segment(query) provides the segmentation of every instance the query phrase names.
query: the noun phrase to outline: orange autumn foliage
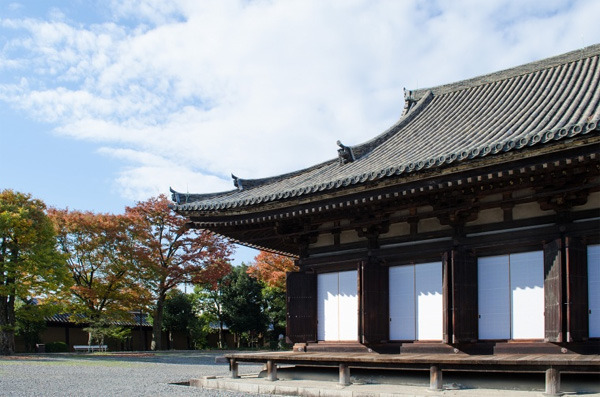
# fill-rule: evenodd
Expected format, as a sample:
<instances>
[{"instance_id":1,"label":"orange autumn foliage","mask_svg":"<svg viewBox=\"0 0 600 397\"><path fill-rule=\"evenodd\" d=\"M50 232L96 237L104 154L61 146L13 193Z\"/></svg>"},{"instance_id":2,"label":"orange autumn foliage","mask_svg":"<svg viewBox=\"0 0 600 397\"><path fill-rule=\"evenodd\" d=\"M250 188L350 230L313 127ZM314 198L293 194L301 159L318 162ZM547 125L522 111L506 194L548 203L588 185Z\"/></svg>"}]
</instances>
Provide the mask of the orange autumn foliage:
<instances>
[{"instance_id":1,"label":"orange autumn foliage","mask_svg":"<svg viewBox=\"0 0 600 397\"><path fill-rule=\"evenodd\" d=\"M286 273L297 270L297 266L295 266L294 262L291 258L281 255L270 253L262 250L254 259L254 263L250 264L248 268L248 273L252 276L266 283L268 286L280 289L285 290Z\"/></svg>"},{"instance_id":2,"label":"orange autumn foliage","mask_svg":"<svg viewBox=\"0 0 600 397\"><path fill-rule=\"evenodd\" d=\"M102 318L114 320L128 317L130 311L148 304L148 295L143 287L138 281L138 271L135 256L135 245L130 234L132 219L124 215L98 214L87 211L62 210L53 208L48 211L56 229L58 245L67 258L67 265L73 281L70 291L72 296L69 309L72 314L83 315L72 319L96 320Z\"/></svg>"}]
</instances>

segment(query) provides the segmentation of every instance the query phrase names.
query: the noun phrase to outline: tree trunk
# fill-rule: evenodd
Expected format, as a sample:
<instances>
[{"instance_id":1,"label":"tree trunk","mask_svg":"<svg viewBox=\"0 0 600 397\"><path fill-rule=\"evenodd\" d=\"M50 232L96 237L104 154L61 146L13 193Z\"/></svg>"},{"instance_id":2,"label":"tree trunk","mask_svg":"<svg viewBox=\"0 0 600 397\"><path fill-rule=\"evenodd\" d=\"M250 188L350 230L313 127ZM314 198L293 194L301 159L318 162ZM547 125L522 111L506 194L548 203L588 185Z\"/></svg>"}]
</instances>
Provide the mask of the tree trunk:
<instances>
[{"instance_id":1,"label":"tree trunk","mask_svg":"<svg viewBox=\"0 0 600 397\"><path fill-rule=\"evenodd\" d=\"M0 333L0 355L10 355L14 353L15 344L14 341L14 331L6 329L3 329Z\"/></svg>"},{"instance_id":2,"label":"tree trunk","mask_svg":"<svg viewBox=\"0 0 600 397\"><path fill-rule=\"evenodd\" d=\"M155 310L154 312L153 327L152 331L153 337L151 345L151 350L162 350L162 329L163 315L165 299L166 298L165 294L161 293L158 297Z\"/></svg>"},{"instance_id":3,"label":"tree trunk","mask_svg":"<svg viewBox=\"0 0 600 397\"><path fill-rule=\"evenodd\" d=\"M223 335L224 331L223 328L223 321L220 321L219 323L218 342L218 348L222 349L223 347Z\"/></svg>"},{"instance_id":4,"label":"tree trunk","mask_svg":"<svg viewBox=\"0 0 600 397\"><path fill-rule=\"evenodd\" d=\"M5 296L0 296L0 355L9 355L14 353L15 345L14 336L14 303L12 306L9 298ZM13 313L10 313L11 309ZM12 322L9 320L13 319Z\"/></svg>"}]
</instances>

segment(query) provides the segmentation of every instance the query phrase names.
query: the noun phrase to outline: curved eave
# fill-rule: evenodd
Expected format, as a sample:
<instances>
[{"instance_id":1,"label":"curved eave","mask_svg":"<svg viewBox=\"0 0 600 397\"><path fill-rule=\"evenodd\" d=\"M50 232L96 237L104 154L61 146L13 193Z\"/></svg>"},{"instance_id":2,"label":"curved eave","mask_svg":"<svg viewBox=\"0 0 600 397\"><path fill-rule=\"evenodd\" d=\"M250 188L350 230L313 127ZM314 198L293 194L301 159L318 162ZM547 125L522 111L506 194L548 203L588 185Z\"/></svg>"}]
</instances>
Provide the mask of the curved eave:
<instances>
[{"instance_id":1,"label":"curved eave","mask_svg":"<svg viewBox=\"0 0 600 397\"><path fill-rule=\"evenodd\" d=\"M572 141L566 142L559 142L555 145L540 147L534 152L530 151L519 151L507 152L500 155L482 158L475 162L463 163L458 162L449 167L424 169L418 172L387 176L383 177L374 183L352 185L324 194L305 195L291 200L281 200L227 210L200 210L190 209L177 211L181 214L191 218L197 226L210 229L221 226L234 226L265 222L273 222L305 215L316 214L360 204L372 199L346 199L351 196L362 195L367 196L373 192L392 187L399 197L408 198L415 194L420 194L432 189L432 185L442 190L445 186L451 187L454 180L461 180L468 173L473 174L493 168L511 169L514 165L521 161L528 161L535 162L539 159L551 157L555 161L566 163L562 152L570 150L578 151L585 150L591 154L593 161L598 161L600 145L600 134L595 134L579 141L574 146ZM322 202L339 200L339 205L323 205ZM416 183L427 186L426 190L422 187L415 191L412 185ZM547 160L538 160L542 162Z\"/></svg>"},{"instance_id":2,"label":"curved eave","mask_svg":"<svg viewBox=\"0 0 600 397\"><path fill-rule=\"evenodd\" d=\"M597 134L599 130L598 119L589 123L572 125L562 128L534 133L525 136L516 141L509 139L498 142L493 145L475 146L465 149L460 152L449 153L433 158L388 167L350 177L341 178L327 183L315 184L310 186L282 191L268 195L237 200L216 202L208 201L204 202L200 201L178 204L172 207L178 212L185 214L193 212L200 213L232 213L247 212L249 208L256 207L264 208L267 203L294 201L316 194L326 194L334 191L381 181L385 179L409 176L425 171L469 164L480 159L489 158L506 153L523 151L573 138L582 137L589 134ZM237 191L232 191L225 194L232 194Z\"/></svg>"}]
</instances>

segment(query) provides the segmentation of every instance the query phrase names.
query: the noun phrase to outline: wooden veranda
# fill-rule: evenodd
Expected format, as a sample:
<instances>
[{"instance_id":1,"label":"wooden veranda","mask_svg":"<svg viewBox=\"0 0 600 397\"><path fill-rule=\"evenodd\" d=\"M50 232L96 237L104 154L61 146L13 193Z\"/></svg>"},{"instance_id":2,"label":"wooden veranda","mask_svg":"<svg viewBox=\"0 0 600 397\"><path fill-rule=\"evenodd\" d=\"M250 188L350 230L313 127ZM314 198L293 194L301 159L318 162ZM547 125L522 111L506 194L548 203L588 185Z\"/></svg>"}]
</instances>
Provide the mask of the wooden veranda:
<instances>
[{"instance_id":1,"label":"wooden veranda","mask_svg":"<svg viewBox=\"0 0 600 397\"><path fill-rule=\"evenodd\" d=\"M350 368L382 368L400 370L408 370L421 369L430 371L430 390L442 390L442 370L478 372L536 372L545 373L545 395L554 396L560 395L560 372L591 373L600 373L600 355L558 354L517 354L471 355L462 353L452 354L394 354L331 352L305 352L288 351L278 352L229 353L224 356L229 360L231 377L238 378L238 362L257 362L266 364L268 380L277 381L277 366L285 364L321 367L339 367L339 385L350 385Z\"/></svg>"}]
</instances>

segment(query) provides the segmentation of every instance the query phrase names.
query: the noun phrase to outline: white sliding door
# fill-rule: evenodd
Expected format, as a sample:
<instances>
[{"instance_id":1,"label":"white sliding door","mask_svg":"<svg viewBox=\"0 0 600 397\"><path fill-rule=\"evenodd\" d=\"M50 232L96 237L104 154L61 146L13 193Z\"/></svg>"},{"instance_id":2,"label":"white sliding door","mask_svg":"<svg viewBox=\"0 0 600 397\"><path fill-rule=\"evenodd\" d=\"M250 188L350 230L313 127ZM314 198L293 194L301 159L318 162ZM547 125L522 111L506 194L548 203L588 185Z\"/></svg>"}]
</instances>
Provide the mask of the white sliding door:
<instances>
[{"instance_id":1,"label":"white sliding door","mask_svg":"<svg viewBox=\"0 0 600 397\"><path fill-rule=\"evenodd\" d=\"M436 262L424 264L389 267L389 292L390 340L441 340L443 331L442 327L443 315L442 310L443 306L442 299L442 277L441 262Z\"/></svg>"},{"instance_id":2,"label":"white sliding door","mask_svg":"<svg viewBox=\"0 0 600 397\"><path fill-rule=\"evenodd\" d=\"M340 341L354 341L358 340L358 305L357 282L357 272L354 271L339 272L339 329L338 333Z\"/></svg>"},{"instance_id":3,"label":"white sliding door","mask_svg":"<svg viewBox=\"0 0 600 397\"><path fill-rule=\"evenodd\" d=\"M478 279L479 339L510 339L510 299L509 276L509 255L478 258Z\"/></svg>"},{"instance_id":4,"label":"white sliding door","mask_svg":"<svg viewBox=\"0 0 600 397\"><path fill-rule=\"evenodd\" d=\"M416 340L416 335L415 318L414 265L408 265L406 266L395 266L389 268L389 306L390 326L389 331L391 340Z\"/></svg>"},{"instance_id":5,"label":"white sliding door","mask_svg":"<svg viewBox=\"0 0 600 397\"><path fill-rule=\"evenodd\" d=\"M416 297L417 337L418 340L441 340L443 335L443 327L442 323L443 319L442 282L442 269L441 262L430 263L415 265L415 293Z\"/></svg>"},{"instance_id":6,"label":"white sliding door","mask_svg":"<svg viewBox=\"0 0 600 397\"><path fill-rule=\"evenodd\" d=\"M478 277L479 339L544 339L544 324L543 255L542 251L478 258Z\"/></svg>"},{"instance_id":7,"label":"white sliding door","mask_svg":"<svg viewBox=\"0 0 600 397\"><path fill-rule=\"evenodd\" d=\"M589 337L600 337L600 245L591 245L587 247L588 263L588 294L589 322Z\"/></svg>"},{"instance_id":8,"label":"white sliding door","mask_svg":"<svg viewBox=\"0 0 600 397\"><path fill-rule=\"evenodd\" d=\"M345 272L326 273L317 275L318 321L317 332L318 340L329 341L354 341L358 340L358 308L357 285L357 271L347 271Z\"/></svg>"},{"instance_id":9,"label":"white sliding door","mask_svg":"<svg viewBox=\"0 0 600 397\"><path fill-rule=\"evenodd\" d=\"M544 294L543 251L537 251L510 255L510 274L512 314L512 339L544 339Z\"/></svg>"},{"instance_id":10,"label":"white sliding door","mask_svg":"<svg viewBox=\"0 0 600 397\"><path fill-rule=\"evenodd\" d=\"M338 334L338 273L327 273L323 274L319 274L317 278L318 314L318 326L317 328L318 340L338 340Z\"/></svg>"}]
</instances>

